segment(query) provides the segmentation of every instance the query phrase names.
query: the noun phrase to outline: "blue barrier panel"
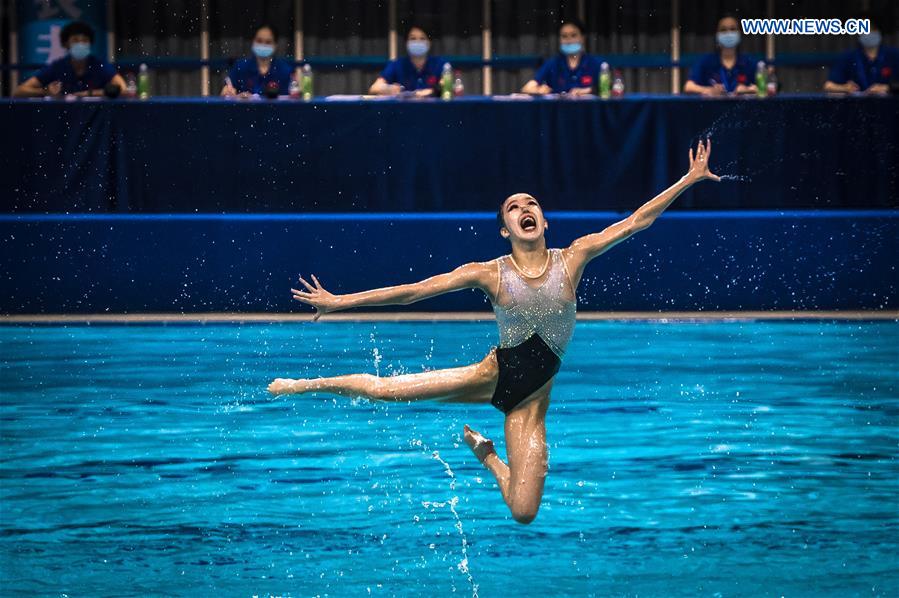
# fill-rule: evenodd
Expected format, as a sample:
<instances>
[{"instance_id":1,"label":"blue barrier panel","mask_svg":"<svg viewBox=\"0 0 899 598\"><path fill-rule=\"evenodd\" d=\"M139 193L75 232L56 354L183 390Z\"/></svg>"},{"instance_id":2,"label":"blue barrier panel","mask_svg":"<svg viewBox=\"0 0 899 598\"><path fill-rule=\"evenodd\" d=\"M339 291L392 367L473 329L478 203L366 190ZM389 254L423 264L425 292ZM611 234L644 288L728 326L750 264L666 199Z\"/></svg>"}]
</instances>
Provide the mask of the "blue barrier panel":
<instances>
[{"instance_id":1,"label":"blue barrier panel","mask_svg":"<svg viewBox=\"0 0 899 598\"><path fill-rule=\"evenodd\" d=\"M6 314L53 313L260 311L282 312L310 310L290 299L289 289L299 274L315 273L330 292L343 293L420 280L467 262L487 260L508 252L508 244L499 237L493 213L436 213L432 214L192 215L152 215L0 216L0 277L3 281L0 310ZM602 255L588 267L578 293L580 310L731 310L896 309L898 278L896 266L899 211L837 212L667 212L653 226ZM621 217L614 213L549 213L548 245L563 246L579 235L598 231ZM462 291L402 308L417 310L486 310L490 308L480 291Z\"/></svg>"},{"instance_id":2,"label":"blue barrier panel","mask_svg":"<svg viewBox=\"0 0 899 598\"><path fill-rule=\"evenodd\" d=\"M0 101L0 212L214 212L491 211L510 191L529 191L554 210L631 210L677 180L686 171L688 146L701 136L713 136L713 169L734 178L717 185L704 185L685 193L673 209L893 208L899 205L899 99L795 97L720 100L637 96L618 100L516 101L476 98L453 101L394 101L326 102L191 100L88 102Z\"/></svg>"}]
</instances>

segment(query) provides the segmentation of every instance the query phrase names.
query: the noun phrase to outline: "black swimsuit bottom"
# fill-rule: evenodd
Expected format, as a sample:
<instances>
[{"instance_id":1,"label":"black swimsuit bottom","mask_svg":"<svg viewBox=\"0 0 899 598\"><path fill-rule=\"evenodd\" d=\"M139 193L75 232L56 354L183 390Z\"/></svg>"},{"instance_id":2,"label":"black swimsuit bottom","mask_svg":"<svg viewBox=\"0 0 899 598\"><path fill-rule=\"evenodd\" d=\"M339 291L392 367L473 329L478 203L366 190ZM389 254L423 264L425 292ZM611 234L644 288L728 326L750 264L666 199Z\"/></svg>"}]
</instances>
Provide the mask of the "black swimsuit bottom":
<instances>
[{"instance_id":1,"label":"black swimsuit bottom","mask_svg":"<svg viewBox=\"0 0 899 598\"><path fill-rule=\"evenodd\" d=\"M496 349L496 356L499 370L497 385L491 401L492 404L506 415L537 390L546 384L560 370L561 360L538 334L534 334L518 346Z\"/></svg>"}]
</instances>

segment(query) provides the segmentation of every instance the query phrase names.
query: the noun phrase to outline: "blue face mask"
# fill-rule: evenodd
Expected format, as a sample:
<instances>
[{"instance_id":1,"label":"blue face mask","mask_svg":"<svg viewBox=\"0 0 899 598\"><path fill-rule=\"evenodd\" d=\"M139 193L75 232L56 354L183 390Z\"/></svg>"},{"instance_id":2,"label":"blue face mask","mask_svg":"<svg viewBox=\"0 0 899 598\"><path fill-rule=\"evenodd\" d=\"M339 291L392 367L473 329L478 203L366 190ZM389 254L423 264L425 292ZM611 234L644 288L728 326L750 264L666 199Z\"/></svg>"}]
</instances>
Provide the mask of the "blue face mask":
<instances>
[{"instance_id":1,"label":"blue face mask","mask_svg":"<svg viewBox=\"0 0 899 598\"><path fill-rule=\"evenodd\" d=\"M877 31L873 31L867 34L863 34L859 35L859 41L863 47L868 48L878 47L881 44L882 38L881 32Z\"/></svg>"},{"instance_id":2,"label":"blue face mask","mask_svg":"<svg viewBox=\"0 0 899 598\"><path fill-rule=\"evenodd\" d=\"M735 48L740 42L740 35L739 31L724 31L722 32L718 32L716 37L718 44L725 48Z\"/></svg>"},{"instance_id":3,"label":"blue face mask","mask_svg":"<svg viewBox=\"0 0 899 598\"><path fill-rule=\"evenodd\" d=\"M91 47L89 43L80 42L76 43L73 43L70 45L69 52L72 58L79 60L83 60L90 55Z\"/></svg>"},{"instance_id":4,"label":"blue face mask","mask_svg":"<svg viewBox=\"0 0 899 598\"><path fill-rule=\"evenodd\" d=\"M254 43L252 47L253 52L257 57L262 58L267 58L271 57L274 53L274 45Z\"/></svg>"},{"instance_id":5,"label":"blue face mask","mask_svg":"<svg viewBox=\"0 0 899 598\"><path fill-rule=\"evenodd\" d=\"M574 55L580 53L583 47L581 43L574 42L576 43L563 43L559 46L563 54L570 55Z\"/></svg>"},{"instance_id":6,"label":"blue face mask","mask_svg":"<svg viewBox=\"0 0 899 598\"><path fill-rule=\"evenodd\" d=\"M426 40L409 40L407 43L407 51L411 56L418 57L426 55L429 50L429 42Z\"/></svg>"}]
</instances>

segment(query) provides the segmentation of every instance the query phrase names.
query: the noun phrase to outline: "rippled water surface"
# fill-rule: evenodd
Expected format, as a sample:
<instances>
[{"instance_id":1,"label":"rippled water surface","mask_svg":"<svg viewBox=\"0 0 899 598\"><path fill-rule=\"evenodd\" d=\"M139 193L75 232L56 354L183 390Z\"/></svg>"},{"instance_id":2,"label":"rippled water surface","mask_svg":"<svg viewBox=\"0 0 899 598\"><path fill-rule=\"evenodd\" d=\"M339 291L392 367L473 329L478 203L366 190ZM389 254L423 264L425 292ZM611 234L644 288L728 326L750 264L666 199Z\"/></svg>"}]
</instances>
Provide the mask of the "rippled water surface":
<instances>
[{"instance_id":1,"label":"rippled water surface","mask_svg":"<svg viewBox=\"0 0 899 598\"><path fill-rule=\"evenodd\" d=\"M467 364L481 358L496 340L493 323L323 323L313 324L0 326L0 586L6 595L308 595L653 596L896 596L899 589L899 325L893 322L580 323L555 387L547 422L552 462L541 512L530 527L512 522L493 481L460 440L465 422L502 443L502 415L490 406L429 403L383 405L325 396L269 399L264 387L272 377L326 375L362 371L386 375Z\"/></svg>"}]
</instances>

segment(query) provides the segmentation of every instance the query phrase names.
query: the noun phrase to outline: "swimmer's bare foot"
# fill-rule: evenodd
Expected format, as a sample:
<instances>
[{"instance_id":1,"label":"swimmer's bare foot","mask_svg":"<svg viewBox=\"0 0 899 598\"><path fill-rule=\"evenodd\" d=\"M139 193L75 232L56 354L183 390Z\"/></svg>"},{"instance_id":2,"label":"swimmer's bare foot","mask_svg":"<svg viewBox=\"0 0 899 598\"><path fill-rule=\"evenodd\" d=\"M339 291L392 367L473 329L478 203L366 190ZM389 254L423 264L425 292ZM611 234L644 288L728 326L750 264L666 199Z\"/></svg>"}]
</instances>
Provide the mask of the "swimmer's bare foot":
<instances>
[{"instance_id":1,"label":"swimmer's bare foot","mask_svg":"<svg viewBox=\"0 0 899 598\"><path fill-rule=\"evenodd\" d=\"M491 454L496 455L496 453L493 441L483 436L472 429L466 424L464 427L464 440L481 463L485 465L485 461Z\"/></svg>"}]
</instances>

